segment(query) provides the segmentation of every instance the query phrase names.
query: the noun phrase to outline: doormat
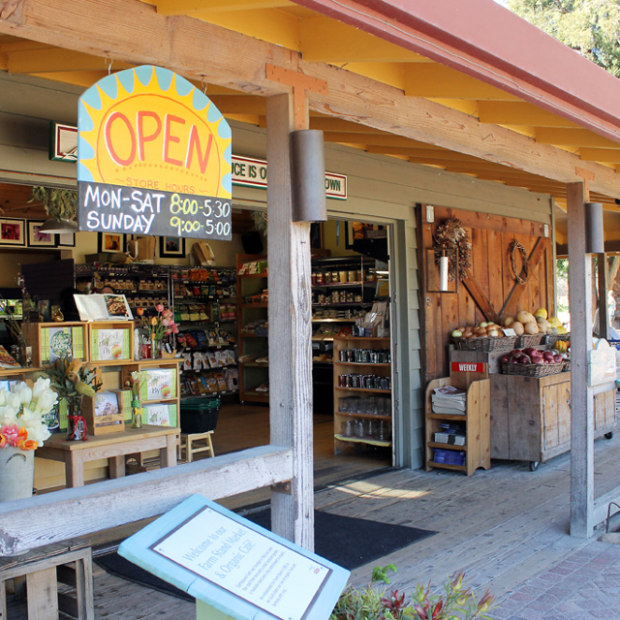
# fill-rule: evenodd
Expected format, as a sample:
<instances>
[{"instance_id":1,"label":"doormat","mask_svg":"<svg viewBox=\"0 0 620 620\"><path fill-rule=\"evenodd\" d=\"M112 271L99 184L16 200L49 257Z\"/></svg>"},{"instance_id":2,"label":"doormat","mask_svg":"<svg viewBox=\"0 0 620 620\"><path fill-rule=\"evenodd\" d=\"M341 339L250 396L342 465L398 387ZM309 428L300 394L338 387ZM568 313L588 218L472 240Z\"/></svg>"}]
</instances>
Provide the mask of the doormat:
<instances>
[{"instance_id":1,"label":"doormat","mask_svg":"<svg viewBox=\"0 0 620 620\"><path fill-rule=\"evenodd\" d=\"M417 528L337 515L321 511L315 511L315 553L349 570L356 568L436 533L436 532ZM188 600L193 600L193 597L144 570L115 553L108 553L94 558L96 563L110 574L165 593ZM270 509L266 508L245 517L263 527L270 530Z\"/></svg>"}]
</instances>

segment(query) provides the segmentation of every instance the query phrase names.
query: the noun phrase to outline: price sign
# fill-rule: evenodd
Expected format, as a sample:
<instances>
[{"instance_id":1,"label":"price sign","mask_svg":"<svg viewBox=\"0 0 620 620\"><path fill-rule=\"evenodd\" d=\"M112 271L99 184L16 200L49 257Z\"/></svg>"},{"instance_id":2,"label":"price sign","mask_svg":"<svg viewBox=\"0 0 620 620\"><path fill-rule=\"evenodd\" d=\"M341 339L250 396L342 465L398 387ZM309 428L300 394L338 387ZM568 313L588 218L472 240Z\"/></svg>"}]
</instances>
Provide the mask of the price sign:
<instances>
[{"instance_id":1,"label":"price sign","mask_svg":"<svg viewBox=\"0 0 620 620\"><path fill-rule=\"evenodd\" d=\"M80 99L78 111L78 226L80 230L132 234L168 236L231 240L231 206L232 172L231 133L229 125L207 96L182 77L164 68L149 66L143 66L109 75L87 90Z\"/></svg>"}]
</instances>

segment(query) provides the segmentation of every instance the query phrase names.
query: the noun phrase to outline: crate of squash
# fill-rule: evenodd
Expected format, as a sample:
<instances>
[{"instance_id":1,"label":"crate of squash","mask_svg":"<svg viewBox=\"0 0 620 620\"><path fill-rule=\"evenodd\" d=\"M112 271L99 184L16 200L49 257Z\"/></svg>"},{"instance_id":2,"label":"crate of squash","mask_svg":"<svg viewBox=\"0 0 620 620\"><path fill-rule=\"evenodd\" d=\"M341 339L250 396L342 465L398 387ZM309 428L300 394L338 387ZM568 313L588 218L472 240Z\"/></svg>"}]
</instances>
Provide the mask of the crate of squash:
<instances>
[{"instance_id":1,"label":"crate of squash","mask_svg":"<svg viewBox=\"0 0 620 620\"><path fill-rule=\"evenodd\" d=\"M517 336L506 336L501 326L496 323L483 321L474 326L466 326L460 327L452 331L451 336L453 343L458 349L465 350L471 350L488 352L493 351L510 351L516 346Z\"/></svg>"}]
</instances>

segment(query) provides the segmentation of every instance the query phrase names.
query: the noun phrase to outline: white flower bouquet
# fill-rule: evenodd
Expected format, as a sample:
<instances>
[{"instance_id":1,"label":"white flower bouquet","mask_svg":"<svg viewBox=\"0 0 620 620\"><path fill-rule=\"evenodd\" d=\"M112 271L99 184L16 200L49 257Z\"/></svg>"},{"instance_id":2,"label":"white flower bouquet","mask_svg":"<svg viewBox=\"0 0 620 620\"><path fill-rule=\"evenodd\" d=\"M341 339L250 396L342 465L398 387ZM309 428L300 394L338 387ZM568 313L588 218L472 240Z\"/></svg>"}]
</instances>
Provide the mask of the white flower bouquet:
<instances>
[{"instance_id":1,"label":"white flower bouquet","mask_svg":"<svg viewBox=\"0 0 620 620\"><path fill-rule=\"evenodd\" d=\"M25 451L34 450L42 444L50 435L45 418L57 401L57 394L50 386L50 379L39 377L31 389L27 383L23 381L13 386L10 390L0 389L0 449L8 447L14 447Z\"/></svg>"}]
</instances>

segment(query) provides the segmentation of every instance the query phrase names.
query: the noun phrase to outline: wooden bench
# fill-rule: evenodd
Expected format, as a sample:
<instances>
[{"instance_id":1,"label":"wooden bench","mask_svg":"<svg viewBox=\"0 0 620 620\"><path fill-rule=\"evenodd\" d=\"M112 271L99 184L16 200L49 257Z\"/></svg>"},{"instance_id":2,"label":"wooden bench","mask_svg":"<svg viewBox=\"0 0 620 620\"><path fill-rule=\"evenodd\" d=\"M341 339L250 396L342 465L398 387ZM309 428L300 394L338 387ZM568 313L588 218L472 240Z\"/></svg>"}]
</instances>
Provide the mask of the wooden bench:
<instances>
[{"instance_id":1,"label":"wooden bench","mask_svg":"<svg viewBox=\"0 0 620 620\"><path fill-rule=\"evenodd\" d=\"M182 461L184 455L186 462L193 462L193 455L202 452L207 452L209 456L213 457L215 456L211 437L214 431L208 431L201 433L181 434L181 438L179 448L179 456Z\"/></svg>"},{"instance_id":2,"label":"wooden bench","mask_svg":"<svg viewBox=\"0 0 620 620\"><path fill-rule=\"evenodd\" d=\"M80 546L72 547L66 544L54 544L21 555L0 558L0 620L11 620L7 614L7 581L12 580L17 581L25 576L27 603L27 618L34 620L58 620L60 610L67 616L80 620L94 620L94 603L91 547ZM74 591L74 597L67 592L58 592L58 582L71 586Z\"/></svg>"}]
</instances>

